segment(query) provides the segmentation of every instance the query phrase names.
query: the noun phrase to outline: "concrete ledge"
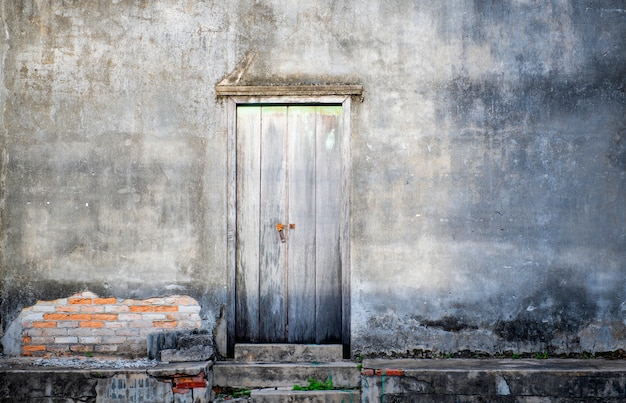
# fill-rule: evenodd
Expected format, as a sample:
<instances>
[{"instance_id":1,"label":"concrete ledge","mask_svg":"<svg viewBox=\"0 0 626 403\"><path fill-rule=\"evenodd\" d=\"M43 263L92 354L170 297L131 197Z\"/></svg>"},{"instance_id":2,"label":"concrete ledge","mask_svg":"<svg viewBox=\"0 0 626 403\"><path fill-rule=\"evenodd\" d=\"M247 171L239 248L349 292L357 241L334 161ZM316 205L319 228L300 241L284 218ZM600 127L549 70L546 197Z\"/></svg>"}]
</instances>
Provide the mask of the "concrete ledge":
<instances>
[{"instance_id":1,"label":"concrete ledge","mask_svg":"<svg viewBox=\"0 0 626 403\"><path fill-rule=\"evenodd\" d=\"M486 401L524 401L532 398L536 401L569 401L568 399L594 399L598 401L621 401L626 398L626 361L590 360L469 360L448 359L444 360L363 360L363 402L386 401L413 401L417 397L424 402L458 401L471 402Z\"/></svg>"}]
</instances>

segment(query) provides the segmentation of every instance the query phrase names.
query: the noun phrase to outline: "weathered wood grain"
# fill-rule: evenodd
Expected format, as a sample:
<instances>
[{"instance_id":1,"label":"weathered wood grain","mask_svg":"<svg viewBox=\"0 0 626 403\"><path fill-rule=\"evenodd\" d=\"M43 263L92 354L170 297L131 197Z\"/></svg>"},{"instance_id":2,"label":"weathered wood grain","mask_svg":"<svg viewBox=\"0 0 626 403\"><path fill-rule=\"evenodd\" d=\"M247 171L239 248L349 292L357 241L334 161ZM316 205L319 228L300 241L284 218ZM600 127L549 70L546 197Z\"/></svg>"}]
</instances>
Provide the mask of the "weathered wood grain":
<instances>
[{"instance_id":1,"label":"weathered wood grain","mask_svg":"<svg viewBox=\"0 0 626 403\"><path fill-rule=\"evenodd\" d=\"M286 300L287 289L286 266L286 244L282 243L277 230L277 224L284 224L286 220L286 152L287 108L283 106L263 106L261 114L261 175L260 220L260 282L259 287L260 299L259 303L260 331L261 340L267 342L286 342L287 309Z\"/></svg>"},{"instance_id":2,"label":"weathered wood grain","mask_svg":"<svg viewBox=\"0 0 626 403\"><path fill-rule=\"evenodd\" d=\"M316 191L315 180L315 138L316 108L312 106L289 106L288 140L289 146L289 222L295 224L295 228L289 230L289 240L288 244L289 252L288 270L289 282L289 342L312 342L315 338L315 318L316 304L315 295L316 291L315 270L315 210Z\"/></svg>"},{"instance_id":3,"label":"weathered wood grain","mask_svg":"<svg viewBox=\"0 0 626 403\"><path fill-rule=\"evenodd\" d=\"M236 265L236 332L238 341L243 340L254 342L260 340L259 309L259 269L260 219L261 153L261 109L257 107L243 106L237 109L237 198L238 202L236 226L237 230Z\"/></svg>"},{"instance_id":4,"label":"weathered wood grain","mask_svg":"<svg viewBox=\"0 0 626 403\"><path fill-rule=\"evenodd\" d=\"M340 237L342 185L341 180L341 170L342 166L341 153L341 120L342 110L341 106L318 106L317 111L316 138L316 212L315 216L316 234L316 334L315 343L336 342L341 340L342 306Z\"/></svg>"}]
</instances>

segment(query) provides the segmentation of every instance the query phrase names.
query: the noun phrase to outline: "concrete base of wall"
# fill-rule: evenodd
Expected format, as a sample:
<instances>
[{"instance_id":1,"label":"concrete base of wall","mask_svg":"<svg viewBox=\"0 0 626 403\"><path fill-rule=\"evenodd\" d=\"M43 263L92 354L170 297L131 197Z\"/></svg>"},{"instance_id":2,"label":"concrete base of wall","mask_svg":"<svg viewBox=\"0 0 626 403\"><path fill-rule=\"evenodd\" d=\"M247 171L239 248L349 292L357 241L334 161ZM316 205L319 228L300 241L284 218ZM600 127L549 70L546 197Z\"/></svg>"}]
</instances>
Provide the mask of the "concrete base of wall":
<instances>
[{"instance_id":1,"label":"concrete base of wall","mask_svg":"<svg viewBox=\"0 0 626 403\"><path fill-rule=\"evenodd\" d=\"M598 401L607 402L625 401L626 395L626 361L592 360L564 360L560 359L540 360L474 360L444 359L442 360L364 360L362 371L362 402L379 402L383 401L404 402L413 402L417 399L421 402L562 402Z\"/></svg>"},{"instance_id":2,"label":"concrete base of wall","mask_svg":"<svg viewBox=\"0 0 626 403\"><path fill-rule=\"evenodd\" d=\"M626 360L471 360L451 359L423 360L364 360L359 378L354 390L302 393L295 393L286 387L253 391L252 401L266 402L279 401L332 401L391 402L558 402L626 402ZM185 403L202 403L211 401L212 387L220 383L217 378L224 376L221 363L214 367L212 362L162 364L141 368L48 368L25 361L9 363L0 360L0 402L120 403L125 402ZM243 363L238 363L236 373L231 373L232 378L248 376L247 368L257 368ZM216 383L213 382L213 369L216 369ZM292 363L291 366L304 365Z\"/></svg>"},{"instance_id":3,"label":"concrete base of wall","mask_svg":"<svg viewBox=\"0 0 626 403\"><path fill-rule=\"evenodd\" d=\"M212 381L212 362L193 362L173 364L162 364L155 366L140 368L113 368L109 367L87 368L54 368L38 366L24 360L0 363L0 402L16 402L112 403L133 402L176 403L203 403L211 401Z\"/></svg>"}]
</instances>

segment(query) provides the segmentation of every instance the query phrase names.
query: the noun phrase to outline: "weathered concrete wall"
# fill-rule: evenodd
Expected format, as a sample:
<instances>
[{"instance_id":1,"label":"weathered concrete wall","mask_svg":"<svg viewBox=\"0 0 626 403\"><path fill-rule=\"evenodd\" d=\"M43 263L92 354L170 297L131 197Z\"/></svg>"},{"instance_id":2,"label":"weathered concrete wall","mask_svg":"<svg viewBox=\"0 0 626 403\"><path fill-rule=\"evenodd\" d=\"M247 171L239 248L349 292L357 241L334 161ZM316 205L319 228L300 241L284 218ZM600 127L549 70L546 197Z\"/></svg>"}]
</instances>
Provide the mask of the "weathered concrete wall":
<instances>
[{"instance_id":1,"label":"weathered concrete wall","mask_svg":"<svg viewBox=\"0 0 626 403\"><path fill-rule=\"evenodd\" d=\"M167 0L94 2L3 0L2 5L1 61L2 139L2 326L5 330L20 309L40 299L56 299L87 289L101 295L144 298L184 292L201 302L207 328L213 326L226 296L226 127L224 106L214 98L213 88L249 50L258 54L243 83L363 83L365 102L355 105L352 140L352 326L354 354L392 352L406 355L417 349L448 351L598 351L625 348L626 218L626 10L621 1L419 1L209 2Z\"/></svg>"},{"instance_id":2,"label":"weathered concrete wall","mask_svg":"<svg viewBox=\"0 0 626 403\"><path fill-rule=\"evenodd\" d=\"M4 112L5 126L6 183L3 216L3 329L21 307L32 305L36 299L66 298L77 291L90 290L102 296L142 298L175 294L191 294L203 304L207 327L211 327L220 311L225 286L225 181L223 116L214 101L213 86L227 67L224 44L226 12L208 3L149 2L116 2L86 3L58 1L4 1L2 8L8 50L2 60L7 101Z\"/></svg>"}]
</instances>

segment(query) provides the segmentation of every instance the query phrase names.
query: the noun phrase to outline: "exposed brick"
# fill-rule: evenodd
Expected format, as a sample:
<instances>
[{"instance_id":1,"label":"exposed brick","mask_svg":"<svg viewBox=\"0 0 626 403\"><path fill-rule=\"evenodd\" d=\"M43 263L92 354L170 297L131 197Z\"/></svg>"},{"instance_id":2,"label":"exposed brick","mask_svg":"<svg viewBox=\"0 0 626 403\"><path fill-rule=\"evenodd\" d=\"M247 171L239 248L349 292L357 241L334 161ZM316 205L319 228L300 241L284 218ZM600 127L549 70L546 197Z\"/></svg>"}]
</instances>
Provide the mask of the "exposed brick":
<instances>
[{"instance_id":1,"label":"exposed brick","mask_svg":"<svg viewBox=\"0 0 626 403\"><path fill-rule=\"evenodd\" d=\"M104 327L107 328L112 329L116 329L127 328L129 324L129 322L109 321L108 321L104 323Z\"/></svg>"},{"instance_id":2,"label":"exposed brick","mask_svg":"<svg viewBox=\"0 0 626 403\"><path fill-rule=\"evenodd\" d=\"M83 321L85 322L80 322L80 327L85 328L102 328L103 326L103 322L99 321Z\"/></svg>"},{"instance_id":3,"label":"exposed brick","mask_svg":"<svg viewBox=\"0 0 626 403\"><path fill-rule=\"evenodd\" d=\"M64 336L68 334L68 328L42 328L40 329L33 329L28 331L27 335L34 337L41 337L60 336Z\"/></svg>"},{"instance_id":4,"label":"exposed brick","mask_svg":"<svg viewBox=\"0 0 626 403\"><path fill-rule=\"evenodd\" d=\"M72 345L69 347L70 351L77 352L90 352L94 351L94 345L74 344L76 345Z\"/></svg>"},{"instance_id":5,"label":"exposed brick","mask_svg":"<svg viewBox=\"0 0 626 403\"><path fill-rule=\"evenodd\" d=\"M169 318L164 314L143 314L142 316L142 320L147 321L163 321Z\"/></svg>"},{"instance_id":6,"label":"exposed brick","mask_svg":"<svg viewBox=\"0 0 626 403\"><path fill-rule=\"evenodd\" d=\"M96 352L109 353L113 353L118 351L118 345L113 345L102 344L94 346Z\"/></svg>"},{"instance_id":7,"label":"exposed brick","mask_svg":"<svg viewBox=\"0 0 626 403\"><path fill-rule=\"evenodd\" d=\"M81 306L77 305L64 305L60 306L57 306L56 308L56 312L78 312L81 310Z\"/></svg>"},{"instance_id":8,"label":"exposed brick","mask_svg":"<svg viewBox=\"0 0 626 403\"><path fill-rule=\"evenodd\" d=\"M118 336L131 336L129 337L135 336L139 333L138 329L132 328L127 328L129 329L125 329L115 330L115 335ZM153 327L152 325L151 330L154 330Z\"/></svg>"},{"instance_id":9,"label":"exposed brick","mask_svg":"<svg viewBox=\"0 0 626 403\"><path fill-rule=\"evenodd\" d=\"M32 345L28 346L24 346L22 347L22 351L31 352L41 351L45 351L46 350L46 346L44 345Z\"/></svg>"},{"instance_id":10,"label":"exposed brick","mask_svg":"<svg viewBox=\"0 0 626 403\"><path fill-rule=\"evenodd\" d=\"M93 300L91 299L93 298L85 298L80 297L76 298L69 298L68 301L69 304L74 305L80 304L81 305L91 305Z\"/></svg>"},{"instance_id":11,"label":"exposed brick","mask_svg":"<svg viewBox=\"0 0 626 403\"><path fill-rule=\"evenodd\" d=\"M155 306L154 308L154 312L177 312L178 310L178 306Z\"/></svg>"},{"instance_id":12,"label":"exposed brick","mask_svg":"<svg viewBox=\"0 0 626 403\"><path fill-rule=\"evenodd\" d=\"M374 369L368 368L364 368L361 370L361 374L364 376L373 376L375 372Z\"/></svg>"},{"instance_id":13,"label":"exposed brick","mask_svg":"<svg viewBox=\"0 0 626 403\"><path fill-rule=\"evenodd\" d=\"M205 380L204 376L204 372L201 372L197 375L192 377L190 376L181 376L174 378L174 382L176 386L180 383L197 382L204 382Z\"/></svg>"},{"instance_id":14,"label":"exposed brick","mask_svg":"<svg viewBox=\"0 0 626 403\"><path fill-rule=\"evenodd\" d=\"M130 312L135 312L133 313L142 312L151 312L153 311L153 307L151 306L130 306Z\"/></svg>"},{"instance_id":15,"label":"exposed brick","mask_svg":"<svg viewBox=\"0 0 626 403\"><path fill-rule=\"evenodd\" d=\"M46 347L46 351L55 353L60 354L66 353L71 350L70 349L70 345L68 344L48 344Z\"/></svg>"},{"instance_id":16,"label":"exposed brick","mask_svg":"<svg viewBox=\"0 0 626 403\"><path fill-rule=\"evenodd\" d=\"M97 328L81 327L83 328L73 329L71 331L71 335L80 337L99 336L111 336L115 335L115 331L111 329ZM83 323L88 323L86 322L80 322Z\"/></svg>"},{"instance_id":17,"label":"exposed brick","mask_svg":"<svg viewBox=\"0 0 626 403\"><path fill-rule=\"evenodd\" d=\"M112 305L117 303L117 300L118 299L110 297L112 298L94 298L93 302L94 304L105 305Z\"/></svg>"},{"instance_id":18,"label":"exposed brick","mask_svg":"<svg viewBox=\"0 0 626 403\"><path fill-rule=\"evenodd\" d=\"M94 314L93 316L93 320L110 321L116 321L118 317L118 315L116 314Z\"/></svg>"},{"instance_id":19,"label":"exposed brick","mask_svg":"<svg viewBox=\"0 0 626 403\"><path fill-rule=\"evenodd\" d=\"M155 321L154 323L154 327L157 328L173 328L177 326L177 321Z\"/></svg>"},{"instance_id":20,"label":"exposed brick","mask_svg":"<svg viewBox=\"0 0 626 403\"><path fill-rule=\"evenodd\" d=\"M143 300L129 299L124 300L111 297L101 298L90 292L84 292L67 298L50 301L41 301L36 305L23 309L21 313L23 346L42 346L48 349L22 350L22 356L70 355L88 351L94 351L121 355L128 354L134 356L145 354L146 346L146 335L152 332L165 331L172 329L192 329L201 327L200 307L194 299L186 296L157 297ZM187 390L194 388L202 391L206 386L205 381L189 381L180 384Z\"/></svg>"},{"instance_id":21,"label":"exposed brick","mask_svg":"<svg viewBox=\"0 0 626 403\"><path fill-rule=\"evenodd\" d=\"M57 323L57 327L62 328L60 327L71 328L76 328L79 326L79 322L77 321L58 321Z\"/></svg>"},{"instance_id":22,"label":"exposed brick","mask_svg":"<svg viewBox=\"0 0 626 403\"><path fill-rule=\"evenodd\" d=\"M152 328L153 328L153 321L147 321L141 320L143 321L137 321L131 322L129 323L129 327L133 327L139 330L143 329Z\"/></svg>"},{"instance_id":23,"label":"exposed brick","mask_svg":"<svg viewBox=\"0 0 626 403\"><path fill-rule=\"evenodd\" d=\"M100 305L79 305L80 309L79 312L84 313L103 313L104 311L104 306Z\"/></svg>"},{"instance_id":24,"label":"exposed brick","mask_svg":"<svg viewBox=\"0 0 626 403\"><path fill-rule=\"evenodd\" d=\"M55 306L53 305L36 305L32 307L32 312L54 312L55 310Z\"/></svg>"},{"instance_id":25,"label":"exposed brick","mask_svg":"<svg viewBox=\"0 0 626 403\"><path fill-rule=\"evenodd\" d=\"M130 311L130 307L125 305L114 305L110 306L109 305L105 306L105 312L110 313L125 313Z\"/></svg>"},{"instance_id":26,"label":"exposed brick","mask_svg":"<svg viewBox=\"0 0 626 403\"><path fill-rule=\"evenodd\" d=\"M69 318L69 314L63 313L47 313L43 315L43 316L45 320L52 320L57 321L61 320L66 320Z\"/></svg>"},{"instance_id":27,"label":"exposed brick","mask_svg":"<svg viewBox=\"0 0 626 403\"><path fill-rule=\"evenodd\" d=\"M40 312L36 312L38 313L29 313L25 315L22 316L22 321L40 321L44 319L44 313Z\"/></svg>"},{"instance_id":28,"label":"exposed brick","mask_svg":"<svg viewBox=\"0 0 626 403\"><path fill-rule=\"evenodd\" d=\"M121 336L105 336L107 337L102 337L100 343L105 344L119 344L124 343L127 341L127 337Z\"/></svg>"},{"instance_id":29,"label":"exposed brick","mask_svg":"<svg viewBox=\"0 0 626 403\"><path fill-rule=\"evenodd\" d=\"M188 389L199 388L204 388L206 387L206 383L207 382L204 381L200 382L188 382L180 383L176 384L176 388L180 388L180 389L184 388Z\"/></svg>"},{"instance_id":30,"label":"exposed brick","mask_svg":"<svg viewBox=\"0 0 626 403\"><path fill-rule=\"evenodd\" d=\"M196 303L196 301L188 297L178 296L173 296L169 297L164 298L164 304L171 305L190 305Z\"/></svg>"},{"instance_id":31,"label":"exposed brick","mask_svg":"<svg viewBox=\"0 0 626 403\"><path fill-rule=\"evenodd\" d=\"M156 305L161 305L165 304L165 298L150 298L143 301L142 302L147 304Z\"/></svg>"},{"instance_id":32,"label":"exposed brick","mask_svg":"<svg viewBox=\"0 0 626 403\"><path fill-rule=\"evenodd\" d=\"M52 328L56 327L56 322L47 322L43 321L45 322L33 322L33 327L36 328Z\"/></svg>"},{"instance_id":33,"label":"exposed brick","mask_svg":"<svg viewBox=\"0 0 626 403\"><path fill-rule=\"evenodd\" d=\"M119 314L118 316L118 320L121 321L128 321L141 320L143 315L135 313L130 313L128 314Z\"/></svg>"},{"instance_id":34,"label":"exposed brick","mask_svg":"<svg viewBox=\"0 0 626 403\"><path fill-rule=\"evenodd\" d=\"M185 388L189 389L198 388L205 388L207 385L203 371L199 375L192 377L178 377L174 379L174 387L179 388Z\"/></svg>"},{"instance_id":35,"label":"exposed brick","mask_svg":"<svg viewBox=\"0 0 626 403\"><path fill-rule=\"evenodd\" d=\"M375 375L382 376L382 375L389 376L402 376L404 375L404 371L399 369L379 369L375 370Z\"/></svg>"},{"instance_id":36,"label":"exposed brick","mask_svg":"<svg viewBox=\"0 0 626 403\"><path fill-rule=\"evenodd\" d=\"M92 315L91 314L77 313L75 314L69 314L69 318L70 320L81 321L88 321L92 319Z\"/></svg>"},{"instance_id":37,"label":"exposed brick","mask_svg":"<svg viewBox=\"0 0 626 403\"><path fill-rule=\"evenodd\" d=\"M91 336L87 337L78 337L78 342L82 344L100 344L102 341L102 337L96 336Z\"/></svg>"},{"instance_id":38,"label":"exposed brick","mask_svg":"<svg viewBox=\"0 0 626 403\"><path fill-rule=\"evenodd\" d=\"M201 307L197 305L181 305L178 310L179 312L184 313L198 313L201 311Z\"/></svg>"},{"instance_id":39,"label":"exposed brick","mask_svg":"<svg viewBox=\"0 0 626 403\"><path fill-rule=\"evenodd\" d=\"M63 337L58 337L54 338L54 343L61 344L66 344L77 343L78 341L78 337L70 336L67 336Z\"/></svg>"},{"instance_id":40,"label":"exposed brick","mask_svg":"<svg viewBox=\"0 0 626 403\"><path fill-rule=\"evenodd\" d=\"M53 336L35 336L37 337L32 337L32 339L31 343L33 344L44 345L51 344L55 342L55 337Z\"/></svg>"}]
</instances>

